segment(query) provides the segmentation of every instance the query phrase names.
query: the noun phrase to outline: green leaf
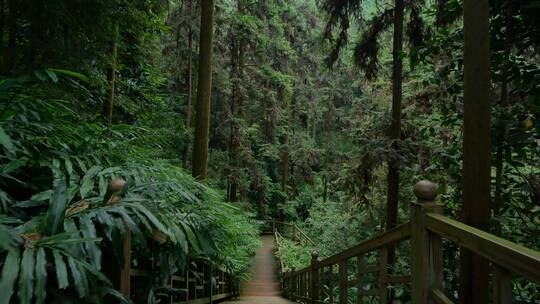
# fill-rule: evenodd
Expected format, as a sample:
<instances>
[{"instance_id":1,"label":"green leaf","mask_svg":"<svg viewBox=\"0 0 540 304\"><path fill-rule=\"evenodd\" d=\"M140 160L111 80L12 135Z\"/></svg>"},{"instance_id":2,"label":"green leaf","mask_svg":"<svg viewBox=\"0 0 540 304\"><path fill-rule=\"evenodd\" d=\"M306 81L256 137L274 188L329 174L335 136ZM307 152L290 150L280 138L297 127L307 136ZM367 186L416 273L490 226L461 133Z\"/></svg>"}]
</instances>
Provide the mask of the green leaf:
<instances>
[{"instance_id":1,"label":"green leaf","mask_svg":"<svg viewBox=\"0 0 540 304\"><path fill-rule=\"evenodd\" d=\"M53 250L53 253L57 278L58 284L59 289L64 289L68 287L69 285L68 275L66 265L64 261L63 257L58 250Z\"/></svg>"},{"instance_id":2,"label":"green leaf","mask_svg":"<svg viewBox=\"0 0 540 304\"><path fill-rule=\"evenodd\" d=\"M45 71L51 80L55 83L59 82L58 81L58 77L55 72L49 69L45 70Z\"/></svg>"},{"instance_id":3,"label":"green leaf","mask_svg":"<svg viewBox=\"0 0 540 304\"><path fill-rule=\"evenodd\" d=\"M49 69L49 70L57 73L62 75L74 78L88 82L89 80L85 75L72 71L61 69Z\"/></svg>"},{"instance_id":4,"label":"green leaf","mask_svg":"<svg viewBox=\"0 0 540 304\"><path fill-rule=\"evenodd\" d=\"M37 254L36 258L35 273L36 282L35 291L36 303L41 304L45 303L46 295L46 291L47 273L46 264L47 264L45 251L43 248L39 248Z\"/></svg>"},{"instance_id":5,"label":"green leaf","mask_svg":"<svg viewBox=\"0 0 540 304\"><path fill-rule=\"evenodd\" d=\"M85 247L88 254L89 262L99 271L101 267L101 251L98 246L96 242L86 242ZM82 234L85 239L96 239L96 230L93 222L90 216L87 215L80 218L80 227Z\"/></svg>"},{"instance_id":6,"label":"green leaf","mask_svg":"<svg viewBox=\"0 0 540 304\"><path fill-rule=\"evenodd\" d=\"M20 258L18 249L13 250L9 250L5 260L0 279L0 304L9 304L14 291L14 284L19 274Z\"/></svg>"},{"instance_id":7,"label":"green leaf","mask_svg":"<svg viewBox=\"0 0 540 304\"><path fill-rule=\"evenodd\" d=\"M73 257L68 257L68 262L71 272L72 277L74 281L75 287L78 293L80 298L81 298L85 297L88 293L88 289L87 287L88 285L86 281L86 277L82 275L78 267L77 266L76 262Z\"/></svg>"},{"instance_id":8,"label":"green leaf","mask_svg":"<svg viewBox=\"0 0 540 304\"><path fill-rule=\"evenodd\" d=\"M80 191L81 198L86 198L87 196L93 188L94 186L94 179L97 174L101 169L101 166L93 166L93 167L89 169L85 175L82 180Z\"/></svg>"},{"instance_id":9,"label":"green leaf","mask_svg":"<svg viewBox=\"0 0 540 304\"><path fill-rule=\"evenodd\" d=\"M16 151L16 149L10 137L7 135L2 127L0 127L0 145L2 145L10 155L15 155Z\"/></svg>"},{"instance_id":10,"label":"green leaf","mask_svg":"<svg viewBox=\"0 0 540 304\"><path fill-rule=\"evenodd\" d=\"M18 289L18 294L20 303L25 304L31 303L33 295L34 274L35 260L34 253L35 255L34 248L26 248L23 253L20 270Z\"/></svg>"},{"instance_id":11,"label":"green leaf","mask_svg":"<svg viewBox=\"0 0 540 304\"><path fill-rule=\"evenodd\" d=\"M67 203L67 191L66 182L62 177L58 183L54 190L53 194L51 197L48 211L47 216L47 228L50 236L56 234L61 231L63 222L65 215L65 211Z\"/></svg>"}]
</instances>

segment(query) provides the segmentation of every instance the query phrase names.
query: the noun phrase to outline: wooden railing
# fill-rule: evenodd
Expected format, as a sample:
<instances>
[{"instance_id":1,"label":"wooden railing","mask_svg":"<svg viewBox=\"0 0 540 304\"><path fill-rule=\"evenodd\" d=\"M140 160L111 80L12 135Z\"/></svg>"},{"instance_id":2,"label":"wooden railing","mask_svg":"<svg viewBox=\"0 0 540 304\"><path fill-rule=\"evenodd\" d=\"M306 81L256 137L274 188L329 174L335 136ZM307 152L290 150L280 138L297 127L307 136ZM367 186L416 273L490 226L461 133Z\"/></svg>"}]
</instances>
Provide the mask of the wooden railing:
<instances>
[{"instance_id":1,"label":"wooden railing","mask_svg":"<svg viewBox=\"0 0 540 304\"><path fill-rule=\"evenodd\" d=\"M282 235L287 238L291 239L295 241L303 243L307 245L315 246L315 242L301 229L294 223L285 222L272 219L267 221L267 222L271 224L271 229L273 230L267 232L274 234L274 231L278 231Z\"/></svg>"},{"instance_id":2,"label":"wooden railing","mask_svg":"<svg viewBox=\"0 0 540 304\"><path fill-rule=\"evenodd\" d=\"M317 253L313 253L311 265L301 270L282 273L282 293L291 300L312 303L323 303L322 294L326 290L326 302L344 304L349 302L349 287L356 287L356 303L364 303L365 297L378 297L380 303L387 303L389 285L411 283L412 303L419 304L435 303L444 304L454 303L444 294L443 283L443 257L442 238L446 239L481 256L490 261L494 269L493 284L493 302L497 304L512 304L512 274L520 276L536 284L540 284L540 252L532 250L446 217L442 215L442 206L436 202L437 186L431 182L423 181L415 184L414 191L419 200L411 205L411 222L394 229L337 254L319 261ZM410 239L411 275L392 275L388 273L387 260L388 248ZM377 274L377 288L369 288L364 284L366 275ZM334 300L333 285L338 287L338 297ZM369 254L375 263L368 264L366 258ZM355 273L350 273L351 268Z\"/></svg>"},{"instance_id":3,"label":"wooden railing","mask_svg":"<svg viewBox=\"0 0 540 304\"><path fill-rule=\"evenodd\" d=\"M167 280L167 284L160 286L161 294L159 303L166 303L205 304L236 296L239 294L239 282L223 269L217 268L202 260L195 260L186 262L186 270L169 276ZM131 238L130 233L126 233L123 246L124 250L124 263L121 267L118 282L118 287L123 294L126 295L136 303L146 303L145 295L148 283L152 282L154 272L158 270L160 266L155 261L158 259L155 257L143 263L140 260L137 268L133 267L131 255Z\"/></svg>"}]
</instances>

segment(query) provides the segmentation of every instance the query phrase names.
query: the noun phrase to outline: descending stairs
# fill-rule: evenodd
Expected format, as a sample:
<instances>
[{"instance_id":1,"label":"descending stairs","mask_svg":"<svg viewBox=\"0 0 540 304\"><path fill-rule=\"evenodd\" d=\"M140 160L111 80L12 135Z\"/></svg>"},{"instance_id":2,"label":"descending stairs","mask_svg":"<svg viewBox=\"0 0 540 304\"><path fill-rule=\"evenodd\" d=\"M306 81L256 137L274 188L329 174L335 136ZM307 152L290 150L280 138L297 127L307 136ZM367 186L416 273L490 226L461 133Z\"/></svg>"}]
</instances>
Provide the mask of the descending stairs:
<instances>
[{"instance_id":1,"label":"descending stairs","mask_svg":"<svg viewBox=\"0 0 540 304\"><path fill-rule=\"evenodd\" d=\"M241 284L240 291L241 297L224 303L233 304L239 303L244 304L250 303L259 304L276 304L293 303L281 297L279 287L279 278L276 269L276 265L273 253L274 244L273 235L262 235L262 241L263 245L257 250L256 255L251 264L251 270L253 275L252 279Z\"/></svg>"}]
</instances>

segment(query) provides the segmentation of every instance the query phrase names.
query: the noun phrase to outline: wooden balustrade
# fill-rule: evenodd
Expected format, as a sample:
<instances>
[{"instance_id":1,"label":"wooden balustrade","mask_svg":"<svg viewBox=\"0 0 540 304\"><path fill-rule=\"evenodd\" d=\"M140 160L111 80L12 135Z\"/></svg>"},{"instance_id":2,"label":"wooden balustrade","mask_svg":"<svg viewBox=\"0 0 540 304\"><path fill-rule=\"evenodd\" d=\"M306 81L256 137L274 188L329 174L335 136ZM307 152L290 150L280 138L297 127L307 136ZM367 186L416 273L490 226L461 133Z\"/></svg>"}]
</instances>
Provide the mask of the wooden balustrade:
<instances>
[{"instance_id":1,"label":"wooden balustrade","mask_svg":"<svg viewBox=\"0 0 540 304\"><path fill-rule=\"evenodd\" d=\"M343 304L348 303L349 287L356 287L356 301L361 304L369 297L377 297L380 303L386 303L388 299L388 285L411 283L412 302L416 304L438 303L449 304L455 303L444 293L443 274L443 254L442 239L446 239L483 257L491 262L493 270L493 303L498 304L512 304L512 275L520 276L536 284L540 284L540 253L496 236L443 216L443 207L436 202L437 186L429 181L421 181L415 185L414 192L419 200L411 204L410 222L359 244L344 251L319 261L317 252L313 252L311 264L303 269L282 273L282 290L284 295L292 300L308 303L322 303L323 292L327 293L326 299L330 303L334 303L334 285L338 286L338 303ZM411 275L390 275L387 271L387 248L407 240L411 242ZM377 273L377 288L367 289L365 284L367 275ZM377 263L373 265L366 264L368 256L377 253ZM355 269L355 273L351 274L350 269Z\"/></svg>"},{"instance_id":2,"label":"wooden balustrade","mask_svg":"<svg viewBox=\"0 0 540 304\"><path fill-rule=\"evenodd\" d=\"M177 273L169 276L167 284L161 287L172 291L170 296L165 299L162 298L160 303L206 304L239 295L239 282L223 269L217 269L203 260L197 260L187 264L189 268L181 273ZM136 303L146 303L146 299L141 297L140 291L145 291L148 281L152 279L153 271L160 267L154 263L155 259L150 259L153 261L146 261L145 267L133 268L131 256L131 234L127 231L124 240L124 262L120 268L119 282L116 282L121 292L126 295ZM135 288L131 287L135 284Z\"/></svg>"}]
</instances>

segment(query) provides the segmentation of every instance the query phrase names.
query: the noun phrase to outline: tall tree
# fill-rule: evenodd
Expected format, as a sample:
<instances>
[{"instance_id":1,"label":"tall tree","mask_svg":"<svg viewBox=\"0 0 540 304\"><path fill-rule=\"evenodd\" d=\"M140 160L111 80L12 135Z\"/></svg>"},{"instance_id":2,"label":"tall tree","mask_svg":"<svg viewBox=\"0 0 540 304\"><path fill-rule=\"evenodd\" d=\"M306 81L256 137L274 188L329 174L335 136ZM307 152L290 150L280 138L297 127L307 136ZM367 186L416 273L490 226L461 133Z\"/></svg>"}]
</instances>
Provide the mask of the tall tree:
<instances>
[{"instance_id":1,"label":"tall tree","mask_svg":"<svg viewBox=\"0 0 540 304\"><path fill-rule=\"evenodd\" d=\"M187 99L186 120L186 124L190 129L191 125L192 116L193 82L193 62L192 58L193 50L193 28L192 23L193 15L192 17L193 8L193 4L192 0L188 0L188 20L187 24L188 38L188 57L187 59L188 63L187 76L186 74L188 89ZM184 168L187 168L187 161L189 149L189 145L187 142L182 152L182 161ZM178 34L180 31L178 28Z\"/></svg>"},{"instance_id":2,"label":"tall tree","mask_svg":"<svg viewBox=\"0 0 540 304\"><path fill-rule=\"evenodd\" d=\"M210 118L210 109L212 82L213 25L214 21L214 0L206 0L201 2L200 48L199 57L198 88L196 107L196 115L193 152L192 171L193 176L201 180L207 180L209 134Z\"/></svg>"},{"instance_id":3,"label":"tall tree","mask_svg":"<svg viewBox=\"0 0 540 304\"><path fill-rule=\"evenodd\" d=\"M394 149L397 150L401 136L401 114L403 71L403 62L402 58L403 46L403 32L404 4L404 0L396 0L394 10L393 56L392 85L392 119L390 131L390 138L393 142ZM386 219L386 229L389 230L393 228L397 225L400 182L399 177L399 163L397 157L393 157L389 162L388 166L387 183L387 196ZM390 248L388 255L389 264L393 264L395 248Z\"/></svg>"},{"instance_id":4,"label":"tall tree","mask_svg":"<svg viewBox=\"0 0 540 304\"><path fill-rule=\"evenodd\" d=\"M486 230L489 224L490 214L491 151L490 110L491 106L489 98L490 88L489 0L465 0L464 5L464 104L463 183L463 202L461 220L469 225ZM473 303L488 303L489 263L484 259L461 247L460 264L460 303L464 304Z\"/></svg>"},{"instance_id":5,"label":"tall tree","mask_svg":"<svg viewBox=\"0 0 540 304\"><path fill-rule=\"evenodd\" d=\"M113 111L116 94L115 95L116 85L116 72L118 52L119 32L119 26L117 22L114 27L114 34L111 49L110 66L108 71L107 78L109 85L107 98L103 105L102 114L105 118L110 128L112 125L112 121Z\"/></svg>"},{"instance_id":6,"label":"tall tree","mask_svg":"<svg viewBox=\"0 0 540 304\"><path fill-rule=\"evenodd\" d=\"M17 33L18 29L17 22L17 18L18 10L17 1L13 0L7 0L8 11L8 15L7 19L8 27L8 40L7 47L4 53L3 64L3 72L7 74L11 73L15 63L16 52L17 42Z\"/></svg>"}]
</instances>

